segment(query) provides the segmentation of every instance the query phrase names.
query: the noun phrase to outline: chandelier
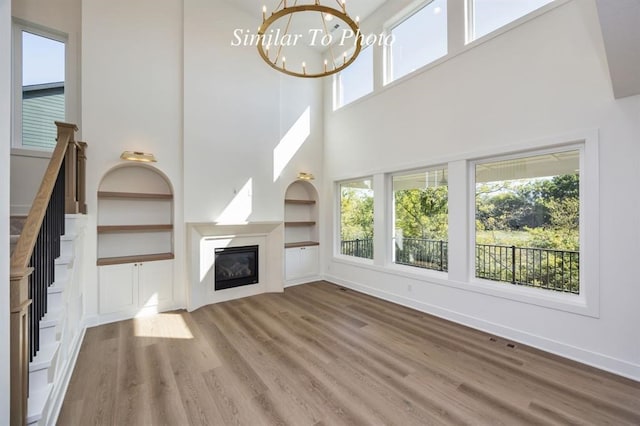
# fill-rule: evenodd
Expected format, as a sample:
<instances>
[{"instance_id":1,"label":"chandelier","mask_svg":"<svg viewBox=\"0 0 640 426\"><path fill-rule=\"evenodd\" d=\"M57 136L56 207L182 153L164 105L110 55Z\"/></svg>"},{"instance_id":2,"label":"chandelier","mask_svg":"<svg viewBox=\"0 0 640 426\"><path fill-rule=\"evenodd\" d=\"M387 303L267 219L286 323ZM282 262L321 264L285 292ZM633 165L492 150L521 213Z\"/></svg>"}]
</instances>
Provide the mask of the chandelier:
<instances>
[{"instance_id":1,"label":"chandelier","mask_svg":"<svg viewBox=\"0 0 640 426\"><path fill-rule=\"evenodd\" d=\"M339 72L353 63L362 49L362 39L359 28L359 18L353 19L347 14L345 0L335 0L338 7L325 6L321 0L288 0L281 0L269 16L265 5L263 8L263 21L258 30L258 51L263 60L271 67L287 75L305 78L316 78L328 76ZM316 50L312 56L316 59L300 58L300 47L308 51ZM287 50L293 51L296 58L287 60ZM336 55L336 48L344 49Z\"/></svg>"}]
</instances>

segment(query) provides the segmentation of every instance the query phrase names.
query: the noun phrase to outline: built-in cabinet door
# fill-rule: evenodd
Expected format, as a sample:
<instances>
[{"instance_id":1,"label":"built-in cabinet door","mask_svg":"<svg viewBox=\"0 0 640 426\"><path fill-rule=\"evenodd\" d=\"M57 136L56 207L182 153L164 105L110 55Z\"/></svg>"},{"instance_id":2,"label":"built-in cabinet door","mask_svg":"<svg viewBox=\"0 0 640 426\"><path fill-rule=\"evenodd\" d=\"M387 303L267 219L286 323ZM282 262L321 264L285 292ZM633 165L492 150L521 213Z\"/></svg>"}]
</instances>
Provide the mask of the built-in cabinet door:
<instances>
[{"instance_id":1,"label":"built-in cabinet door","mask_svg":"<svg viewBox=\"0 0 640 426\"><path fill-rule=\"evenodd\" d=\"M165 302L171 302L173 297L172 293L173 273L173 260L162 261L144 262L99 266L100 306L100 313L105 314L161 305Z\"/></svg>"},{"instance_id":2,"label":"built-in cabinet door","mask_svg":"<svg viewBox=\"0 0 640 426\"><path fill-rule=\"evenodd\" d=\"M139 274L139 282L140 306L155 306L167 301L172 301L172 295L173 260L159 261L141 263L138 264Z\"/></svg>"},{"instance_id":3,"label":"built-in cabinet door","mask_svg":"<svg viewBox=\"0 0 640 426\"><path fill-rule=\"evenodd\" d=\"M307 247L300 247L301 255L301 269L304 276L318 275L319 251L317 246L311 246Z\"/></svg>"},{"instance_id":4,"label":"built-in cabinet door","mask_svg":"<svg viewBox=\"0 0 640 426\"><path fill-rule=\"evenodd\" d=\"M317 246L307 246L303 247L291 248L285 250L285 265L286 279L290 280L317 275L318 271L319 252Z\"/></svg>"},{"instance_id":5,"label":"built-in cabinet door","mask_svg":"<svg viewBox=\"0 0 640 426\"><path fill-rule=\"evenodd\" d=\"M123 264L103 266L99 267L99 298L100 313L105 314L136 308L138 304L137 289L137 281L138 271L137 264Z\"/></svg>"}]
</instances>

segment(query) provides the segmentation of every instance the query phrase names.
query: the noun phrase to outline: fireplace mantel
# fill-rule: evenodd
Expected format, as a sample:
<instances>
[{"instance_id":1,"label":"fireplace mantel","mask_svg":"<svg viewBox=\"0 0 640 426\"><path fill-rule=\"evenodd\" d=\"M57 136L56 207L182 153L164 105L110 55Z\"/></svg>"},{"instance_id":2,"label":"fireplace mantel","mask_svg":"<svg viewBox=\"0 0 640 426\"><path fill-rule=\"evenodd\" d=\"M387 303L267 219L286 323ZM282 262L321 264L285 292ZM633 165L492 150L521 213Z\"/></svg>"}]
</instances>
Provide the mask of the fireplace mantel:
<instances>
[{"instance_id":1,"label":"fireplace mantel","mask_svg":"<svg viewBox=\"0 0 640 426\"><path fill-rule=\"evenodd\" d=\"M244 224L188 223L188 229L189 247L188 253L189 265L189 276L187 284L187 310L192 311L202 306L254 295L263 293L283 291L283 263L284 227L282 222L252 222ZM214 287L214 265L216 248L242 246L254 244L259 246L259 273L260 279L259 284L216 291Z\"/></svg>"}]
</instances>

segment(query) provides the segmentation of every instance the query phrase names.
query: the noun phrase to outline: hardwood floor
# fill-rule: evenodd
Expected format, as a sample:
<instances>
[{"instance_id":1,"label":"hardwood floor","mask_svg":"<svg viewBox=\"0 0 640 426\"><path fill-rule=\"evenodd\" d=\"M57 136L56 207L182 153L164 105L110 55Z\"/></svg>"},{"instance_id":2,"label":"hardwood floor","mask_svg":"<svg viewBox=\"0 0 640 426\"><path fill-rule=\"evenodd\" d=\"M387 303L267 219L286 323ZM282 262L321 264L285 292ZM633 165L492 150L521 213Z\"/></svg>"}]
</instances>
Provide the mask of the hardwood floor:
<instances>
[{"instance_id":1,"label":"hardwood floor","mask_svg":"<svg viewBox=\"0 0 640 426\"><path fill-rule=\"evenodd\" d=\"M418 312L324 282L319 282L286 289L284 294L267 294L205 307L191 313L175 312L91 328L87 331L59 419L58 425L137 425L156 424L179 425L324 425L527 424L640 424L640 383L619 377Z\"/></svg>"}]
</instances>

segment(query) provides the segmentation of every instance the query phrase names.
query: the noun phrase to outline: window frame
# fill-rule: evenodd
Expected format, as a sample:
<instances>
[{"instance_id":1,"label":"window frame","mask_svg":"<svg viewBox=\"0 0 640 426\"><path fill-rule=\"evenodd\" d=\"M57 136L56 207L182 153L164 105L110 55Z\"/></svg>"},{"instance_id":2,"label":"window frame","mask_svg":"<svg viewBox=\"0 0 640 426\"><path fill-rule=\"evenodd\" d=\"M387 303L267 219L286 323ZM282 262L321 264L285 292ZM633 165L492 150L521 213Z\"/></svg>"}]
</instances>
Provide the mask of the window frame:
<instances>
[{"instance_id":1,"label":"window frame","mask_svg":"<svg viewBox=\"0 0 640 426\"><path fill-rule=\"evenodd\" d=\"M464 26L465 36L464 40L465 46L472 45L482 40L487 40L512 29L553 9L554 9L571 0L552 0L548 3L521 16L479 37L475 37L475 22L474 18L475 14L474 7L474 0L465 0L464 9Z\"/></svg>"},{"instance_id":2,"label":"window frame","mask_svg":"<svg viewBox=\"0 0 640 426\"><path fill-rule=\"evenodd\" d=\"M392 219L392 174L417 171L432 167L423 161L408 164L401 168L393 167L372 171L359 177L340 177L333 180L335 193L333 212L333 257L330 261L427 283L542 307L596 318L600 317L600 300L599 171L599 129L587 129L470 152L433 159L433 165L447 165L448 177L448 275L444 275L438 271L424 270L392 263L390 230L394 223ZM519 157L547 152L572 150L581 148L580 157L580 279L581 293L576 295L535 288L509 285L499 282L475 278L475 226L475 162L484 162L509 156ZM376 188L374 195L375 214L374 261L340 254L340 184L370 177Z\"/></svg>"},{"instance_id":3,"label":"window frame","mask_svg":"<svg viewBox=\"0 0 640 426\"><path fill-rule=\"evenodd\" d=\"M343 179L334 182L335 194L334 203L335 201L334 212L334 235L333 254L334 258L366 265L373 265L376 256L375 245L375 178L374 174L351 178ZM374 193L374 236L372 237L373 251L373 259L347 255L341 253L342 211L342 206L341 187L343 184L357 181L363 181L366 180L371 180L371 188Z\"/></svg>"},{"instance_id":4,"label":"window frame","mask_svg":"<svg viewBox=\"0 0 640 426\"><path fill-rule=\"evenodd\" d=\"M591 135L583 138L569 139L559 143L535 145L523 150L497 152L468 160L468 219L467 282L470 289L486 294L594 317L599 317L599 228L598 215L599 197L598 144L596 135ZM580 294L578 295L531 287L509 285L505 283L475 277L476 211L475 201L476 193L475 166L478 164L567 151L579 151L579 188L580 194L579 209Z\"/></svg>"},{"instance_id":5,"label":"window frame","mask_svg":"<svg viewBox=\"0 0 640 426\"><path fill-rule=\"evenodd\" d=\"M449 21L447 18L447 29L446 33L447 39L447 51L444 55L424 64L412 71L399 77L394 78L393 67L393 51L392 53L393 44L383 46L383 86L387 86L391 84L409 77L417 73L434 64L439 63L447 58L451 55L449 43ZM436 0L416 0L389 20L383 25L383 33L387 36L392 36L393 30L435 1Z\"/></svg>"},{"instance_id":6,"label":"window frame","mask_svg":"<svg viewBox=\"0 0 640 426\"><path fill-rule=\"evenodd\" d=\"M344 107L352 104L374 93L375 89L375 77L374 73L375 65L375 60L374 49L372 45L363 46L358 58L368 49L370 49L371 55L371 90L347 103L344 103L344 93L342 81L342 73L350 69L349 67L333 76L333 112ZM349 50L351 51L347 51L347 56L353 53L354 49Z\"/></svg>"},{"instance_id":7,"label":"window frame","mask_svg":"<svg viewBox=\"0 0 640 426\"><path fill-rule=\"evenodd\" d=\"M23 98L22 93L23 82L22 77L23 52L22 45L22 32L27 32L42 37L48 38L65 44L65 75L64 84L65 90L64 94L65 98L65 121L68 115L68 103L69 97L67 88L69 77L69 69L68 65L69 55L69 37L67 34L35 24L30 23L13 17L12 24L12 49L11 53L12 67L12 86L11 95L12 109L11 132L11 153L24 156L46 158L50 157L54 148L47 150L23 146L22 111Z\"/></svg>"},{"instance_id":8,"label":"window frame","mask_svg":"<svg viewBox=\"0 0 640 426\"><path fill-rule=\"evenodd\" d=\"M448 177L449 169L449 164L445 162L424 167L388 173L386 179L388 191L385 203L388 207L389 214L388 229L388 234L386 241L387 267L412 274L423 275L427 277L436 277L442 279L447 279L448 275L448 271L442 271L434 269L418 267L400 263L396 263L395 254L395 224L396 220L395 197L395 192L393 186L394 177L401 176L405 176L439 170L446 170ZM447 220L449 220L448 206L449 202L449 198L447 194ZM447 266L449 263L449 252L447 249ZM447 183L447 192L448 194L448 181ZM447 244L449 239L447 236Z\"/></svg>"}]
</instances>

